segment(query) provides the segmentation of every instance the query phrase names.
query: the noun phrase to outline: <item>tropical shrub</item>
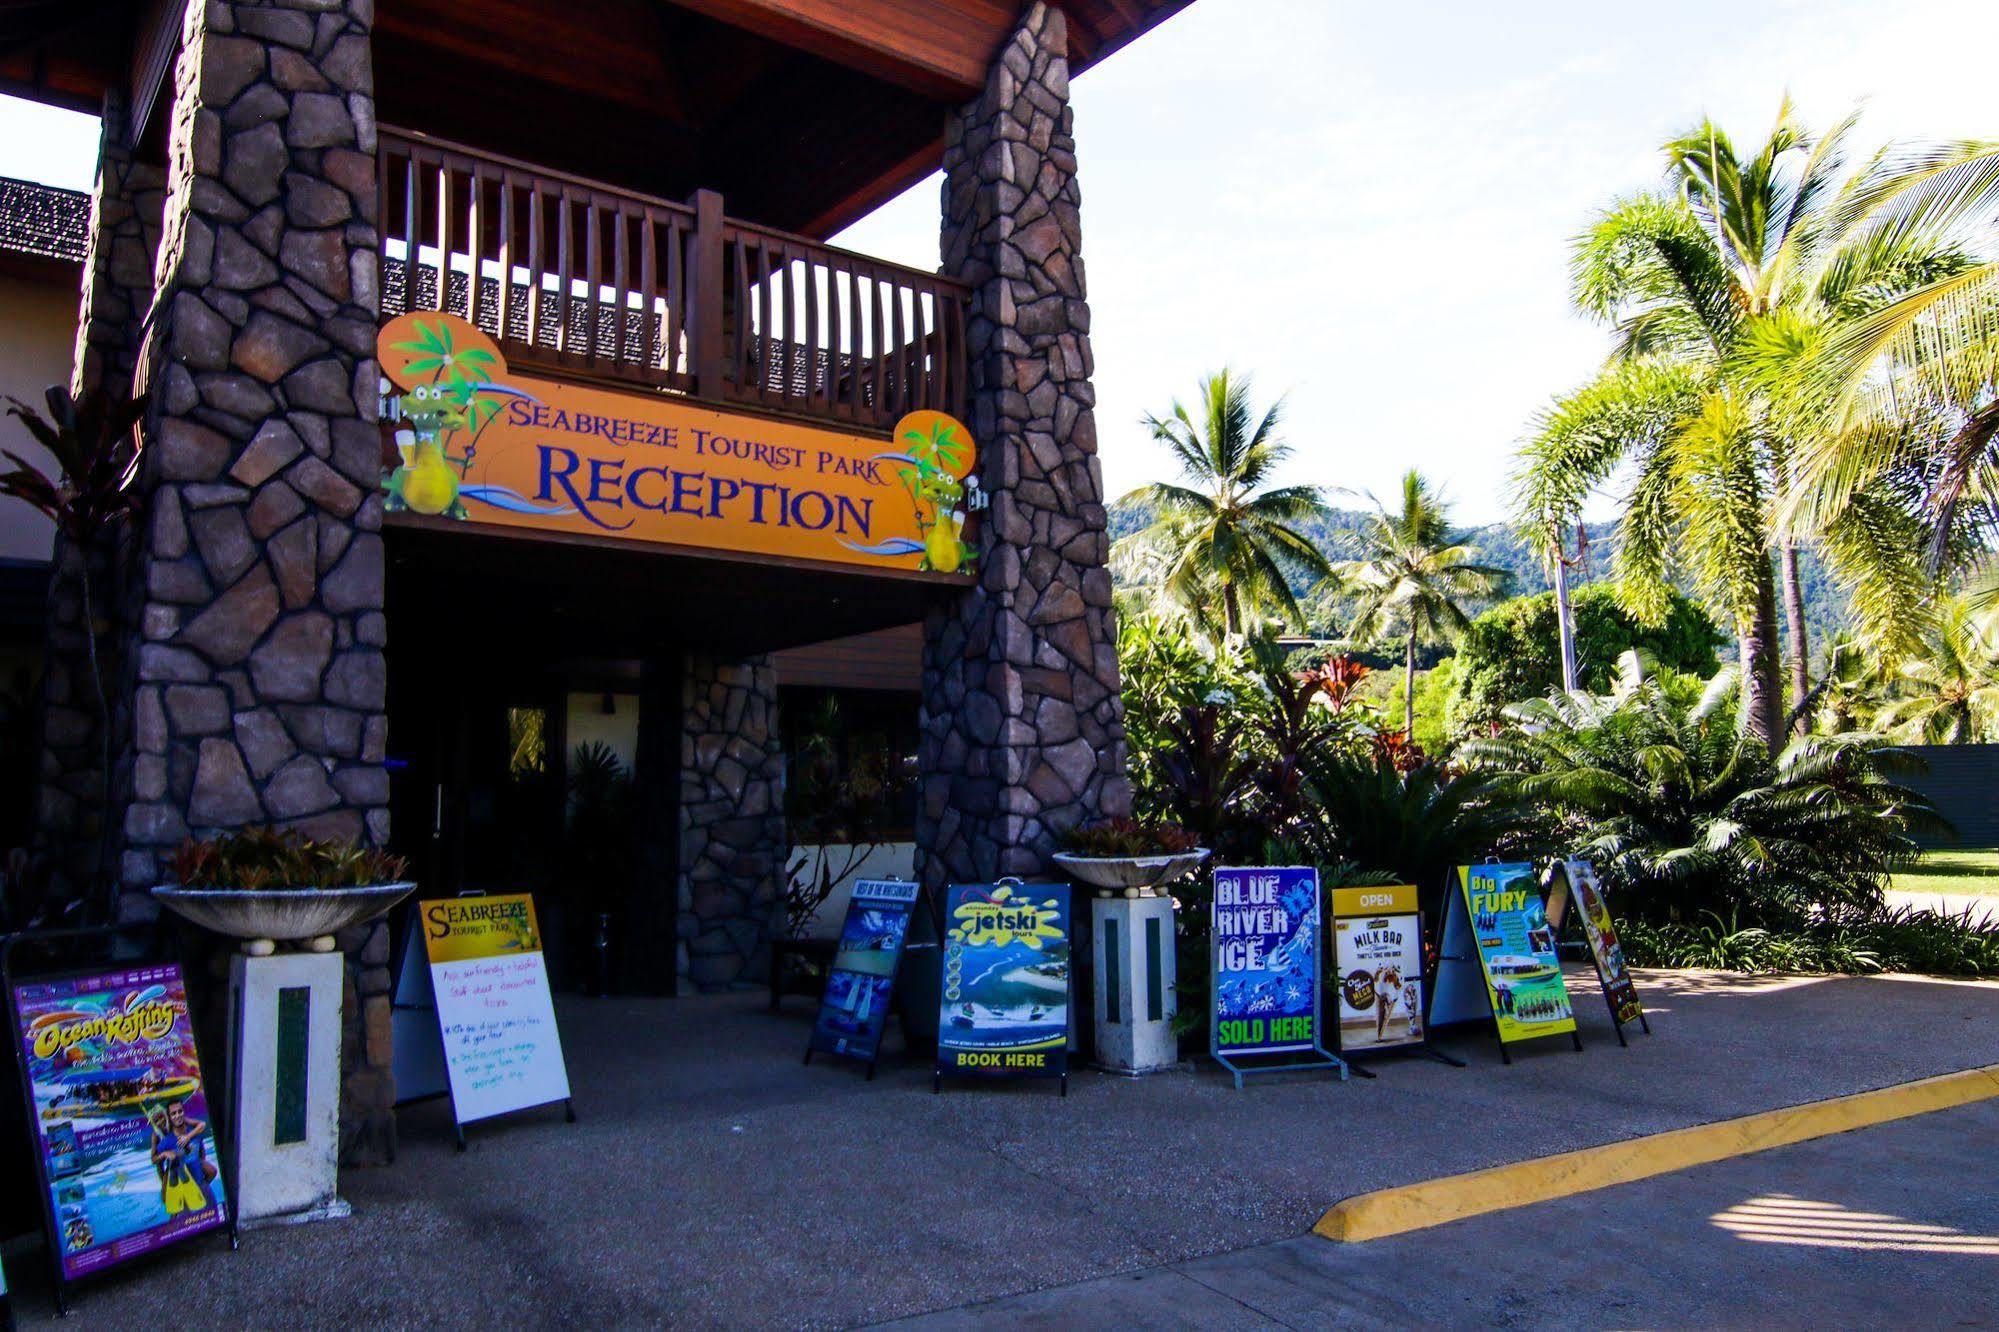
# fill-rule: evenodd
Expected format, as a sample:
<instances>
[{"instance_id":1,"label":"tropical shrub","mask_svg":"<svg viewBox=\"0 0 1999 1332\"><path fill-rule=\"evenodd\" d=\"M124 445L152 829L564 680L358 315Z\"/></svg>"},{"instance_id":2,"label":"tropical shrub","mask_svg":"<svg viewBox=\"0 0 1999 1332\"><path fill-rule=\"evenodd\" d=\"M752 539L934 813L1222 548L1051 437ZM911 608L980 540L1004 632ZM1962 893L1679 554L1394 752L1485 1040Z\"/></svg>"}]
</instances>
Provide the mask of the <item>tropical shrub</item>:
<instances>
[{"instance_id":1,"label":"tropical shrub","mask_svg":"<svg viewBox=\"0 0 1999 1332\"><path fill-rule=\"evenodd\" d=\"M1867 915L1878 909L1891 865L1915 851L1912 832L1944 824L1925 798L1893 780L1917 761L1871 736L1796 738L1773 757L1734 728L1732 677L1726 672L1690 706L1643 674L1635 655L1626 655L1612 695L1554 695L1507 710L1512 726L1495 737L1466 742L1458 757L1482 770L1511 798L1547 812L1563 845L1590 859L1617 894L1622 913L1655 921L1741 914L1754 927L1795 928L1817 918Z\"/></svg>"},{"instance_id":2,"label":"tropical shrub","mask_svg":"<svg viewBox=\"0 0 1999 1332\"><path fill-rule=\"evenodd\" d=\"M1426 916L1434 923L1451 868L1492 855L1527 854L1538 847L1540 829L1527 807L1488 775L1460 771L1407 752L1392 742L1359 749L1325 749L1312 754L1305 768L1315 818L1305 845L1317 862L1348 862L1358 871L1384 871L1418 887Z\"/></svg>"},{"instance_id":3,"label":"tropical shrub","mask_svg":"<svg viewBox=\"0 0 1999 1332\"><path fill-rule=\"evenodd\" d=\"M1860 973L1891 971L1975 977L1999 977L1999 930L1975 918L1972 910L1956 915L1906 908L1884 909L1858 919L1825 920L1789 931L1742 925L1735 914L1726 920L1710 912L1694 922L1627 920L1619 932L1628 961L1640 966L1693 967L1750 972L1825 972Z\"/></svg>"},{"instance_id":4,"label":"tropical shrub","mask_svg":"<svg viewBox=\"0 0 1999 1332\"><path fill-rule=\"evenodd\" d=\"M1553 592L1511 599L1475 617L1459 644L1444 719L1444 731L1454 738L1501 721L1507 705L1541 697L1561 687L1557 610ZM1726 639L1707 612L1679 591L1671 590L1659 622L1648 625L1620 606L1612 586L1597 582L1577 589L1571 599L1579 688L1594 693L1609 689L1619 656L1634 649L1647 655L1659 670L1692 673L1707 679L1718 670L1717 651Z\"/></svg>"}]
</instances>

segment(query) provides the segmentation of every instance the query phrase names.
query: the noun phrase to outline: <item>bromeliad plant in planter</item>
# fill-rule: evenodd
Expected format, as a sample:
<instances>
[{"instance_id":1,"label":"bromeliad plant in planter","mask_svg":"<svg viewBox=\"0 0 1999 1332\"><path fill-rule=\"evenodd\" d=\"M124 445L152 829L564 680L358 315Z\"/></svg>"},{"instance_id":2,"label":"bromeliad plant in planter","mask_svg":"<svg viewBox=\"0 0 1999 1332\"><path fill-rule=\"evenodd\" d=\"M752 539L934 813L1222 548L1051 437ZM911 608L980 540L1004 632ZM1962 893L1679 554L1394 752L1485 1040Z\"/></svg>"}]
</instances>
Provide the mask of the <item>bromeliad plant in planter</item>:
<instances>
[{"instance_id":1,"label":"bromeliad plant in planter","mask_svg":"<svg viewBox=\"0 0 1999 1332\"><path fill-rule=\"evenodd\" d=\"M275 941L309 940L310 951L331 952L334 932L368 921L390 908L415 887L405 877L405 861L382 851L343 842L311 839L298 832L256 827L202 841L187 840L177 851L169 867L176 883L154 887L152 894L163 905L196 924L225 935L250 941L243 950L258 957L275 952Z\"/></svg>"},{"instance_id":2,"label":"bromeliad plant in planter","mask_svg":"<svg viewBox=\"0 0 1999 1332\"><path fill-rule=\"evenodd\" d=\"M1171 824L1145 824L1131 818L1112 818L1076 828L1063 839L1066 849L1052 858L1074 880L1097 890L1099 898L1121 894L1128 898L1153 897L1165 886L1197 868L1210 855L1193 833Z\"/></svg>"}]
</instances>

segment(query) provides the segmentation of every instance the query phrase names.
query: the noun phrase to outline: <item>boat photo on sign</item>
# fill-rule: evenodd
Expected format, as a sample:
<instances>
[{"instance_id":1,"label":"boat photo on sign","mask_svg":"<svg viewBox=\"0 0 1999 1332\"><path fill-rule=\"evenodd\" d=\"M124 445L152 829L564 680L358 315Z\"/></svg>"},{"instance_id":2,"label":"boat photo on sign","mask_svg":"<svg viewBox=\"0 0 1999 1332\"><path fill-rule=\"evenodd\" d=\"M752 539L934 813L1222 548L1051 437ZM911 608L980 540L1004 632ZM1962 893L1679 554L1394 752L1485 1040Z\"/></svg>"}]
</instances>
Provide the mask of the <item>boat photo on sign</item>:
<instances>
[{"instance_id":1,"label":"boat photo on sign","mask_svg":"<svg viewBox=\"0 0 1999 1332\"><path fill-rule=\"evenodd\" d=\"M1066 1076L1070 975L1069 887L1065 885L1008 883L952 886L948 891L937 1065L939 1073L999 1075Z\"/></svg>"},{"instance_id":2,"label":"boat photo on sign","mask_svg":"<svg viewBox=\"0 0 1999 1332\"><path fill-rule=\"evenodd\" d=\"M164 963L15 986L13 995L22 1062L32 1088L38 1163L50 1199L63 1280L70 1281L226 1223L228 1206L180 967Z\"/></svg>"}]
</instances>

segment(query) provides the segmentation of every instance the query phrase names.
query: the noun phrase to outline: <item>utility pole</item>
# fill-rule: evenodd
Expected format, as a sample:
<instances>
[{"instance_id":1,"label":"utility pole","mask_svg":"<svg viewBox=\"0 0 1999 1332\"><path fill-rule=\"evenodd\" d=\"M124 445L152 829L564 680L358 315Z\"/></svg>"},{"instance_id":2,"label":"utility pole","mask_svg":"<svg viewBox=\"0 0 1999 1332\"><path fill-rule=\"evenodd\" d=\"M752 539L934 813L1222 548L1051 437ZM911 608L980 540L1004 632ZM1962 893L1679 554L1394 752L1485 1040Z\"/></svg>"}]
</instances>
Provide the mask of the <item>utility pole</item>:
<instances>
[{"instance_id":1,"label":"utility pole","mask_svg":"<svg viewBox=\"0 0 1999 1332\"><path fill-rule=\"evenodd\" d=\"M1554 540L1554 579L1558 624L1562 685L1564 693L1574 693L1578 688L1577 679L1573 616L1570 599L1569 574L1571 562L1566 549L1566 541L1559 523L1551 523L1551 534ZM1578 553L1574 562L1579 565L1585 556L1587 545L1586 533L1578 521Z\"/></svg>"}]
</instances>

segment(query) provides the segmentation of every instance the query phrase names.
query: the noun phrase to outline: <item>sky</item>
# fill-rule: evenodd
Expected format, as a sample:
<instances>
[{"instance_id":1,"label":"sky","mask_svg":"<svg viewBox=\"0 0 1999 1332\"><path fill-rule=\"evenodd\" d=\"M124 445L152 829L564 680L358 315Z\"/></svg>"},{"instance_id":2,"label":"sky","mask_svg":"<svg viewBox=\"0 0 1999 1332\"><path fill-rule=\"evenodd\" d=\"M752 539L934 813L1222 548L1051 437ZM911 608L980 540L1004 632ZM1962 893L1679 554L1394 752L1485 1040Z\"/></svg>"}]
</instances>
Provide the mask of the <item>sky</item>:
<instances>
[{"instance_id":1,"label":"sky","mask_svg":"<svg viewBox=\"0 0 1999 1332\"><path fill-rule=\"evenodd\" d=\"M1963 0L1692 0L1649 6L1545 0L1435 0L1392 6L1341 0L1200 0L1073 84L1102 459L1110 494L1173 474L1140 418L1192 398L1200 377L1225 365L1253 374L1259 398L1286 398L1287 482L1391 496L1403 469L1416 466L1444 487L1464 523L1505 520L1513 452L1540 407L1589 377L1607 349L1606 335L1570 309L1565 278L1570 239L1611 199L1659 181L1661 141L1710 114L1739 140L1761 140L1787 90L1811 125L1827 125L1864 101L1860 143L1915 137L1999 137L1991 54L1999 48L1999 5ZM0 98L0 173L87 189L97 141L90 119ZM938 183L931 179L841 234L841 245L925 269L937 265Z\"/></svg>"}]
</instances>

